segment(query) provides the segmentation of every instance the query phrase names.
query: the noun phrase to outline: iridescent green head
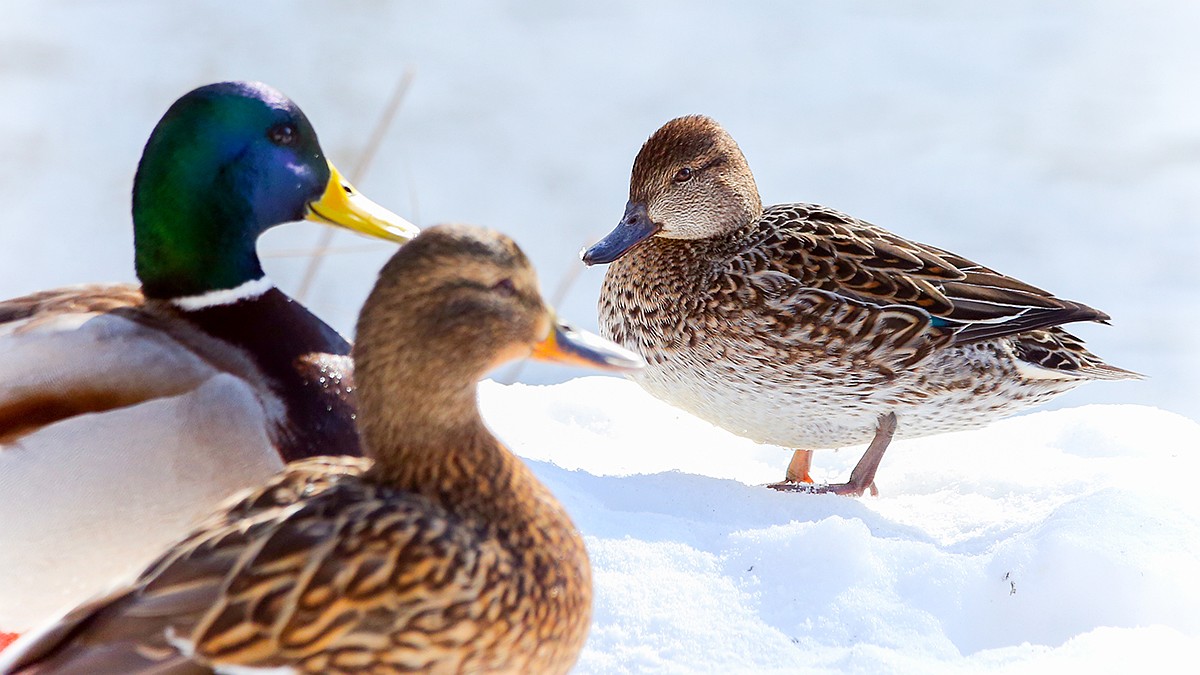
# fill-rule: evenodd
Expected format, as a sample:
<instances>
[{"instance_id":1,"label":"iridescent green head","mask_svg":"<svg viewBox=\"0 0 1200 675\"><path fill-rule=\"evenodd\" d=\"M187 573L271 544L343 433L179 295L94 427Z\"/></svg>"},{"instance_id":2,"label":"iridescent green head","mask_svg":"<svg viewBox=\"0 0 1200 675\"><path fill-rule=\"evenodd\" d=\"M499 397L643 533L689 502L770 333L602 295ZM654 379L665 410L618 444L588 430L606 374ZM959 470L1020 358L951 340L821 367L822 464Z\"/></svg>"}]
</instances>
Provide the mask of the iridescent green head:
<instances>
[{"instance_id":1,"label":"iridescent green head","mask_svg":"<svg viewBox=\"0 0 1200 675\"><path fill-rule=\"evenodd\" d=\"M359 195L326 160L312 126L301 110L283 94L263 83L227 82L200 87L176 101L159 122L146 145L133 185L136 269L147 297L176 298L233 288L264 275L256 251L257 236L274 225L306 218L350 228L385 239L405 242L417 233L413 226Z\"/></svg>"}]
</instances>

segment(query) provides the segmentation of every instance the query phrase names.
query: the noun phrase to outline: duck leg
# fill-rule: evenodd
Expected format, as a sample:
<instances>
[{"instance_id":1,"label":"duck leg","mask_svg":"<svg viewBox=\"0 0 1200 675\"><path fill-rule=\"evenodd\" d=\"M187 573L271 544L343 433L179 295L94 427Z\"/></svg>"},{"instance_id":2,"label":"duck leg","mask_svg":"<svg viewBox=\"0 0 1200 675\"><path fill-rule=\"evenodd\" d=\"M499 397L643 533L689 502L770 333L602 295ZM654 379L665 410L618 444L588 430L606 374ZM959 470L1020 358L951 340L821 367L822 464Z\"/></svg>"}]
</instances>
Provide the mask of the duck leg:
<instances>
[{"instance_id":1,"label":"duck leg","mask_svg":"<svg viewBox=\"0 0 1200 675\"><path fill-rule=\"evenodd\" d=\"M806 450L796 449L787 469L785 478L785 482L802 483L813 483L810 473L813 450Z\"/></svg>"},{"instance_id":2,"label":"duck leg","mask_svg":"<svg viewBox=\"0 0 1200 675\"><path fill-rule=\"evenodd\" d=\"M890 413L880 417L875 435L871 443L852 471L850 480L844 483L817 486L811 484L811 477L806 483L793 480L793 467L797 465L798 457L802 451L796 451L788 470L788 481L767 485L776 490L796 492L825 493L860 496L869 489L873 496L878 495L878 490L874 483L874 477L882 458L894 435L897 423L895 413ZM807 477L807 466L803 466L803 474Z\"/></svg>"}]
</instances>

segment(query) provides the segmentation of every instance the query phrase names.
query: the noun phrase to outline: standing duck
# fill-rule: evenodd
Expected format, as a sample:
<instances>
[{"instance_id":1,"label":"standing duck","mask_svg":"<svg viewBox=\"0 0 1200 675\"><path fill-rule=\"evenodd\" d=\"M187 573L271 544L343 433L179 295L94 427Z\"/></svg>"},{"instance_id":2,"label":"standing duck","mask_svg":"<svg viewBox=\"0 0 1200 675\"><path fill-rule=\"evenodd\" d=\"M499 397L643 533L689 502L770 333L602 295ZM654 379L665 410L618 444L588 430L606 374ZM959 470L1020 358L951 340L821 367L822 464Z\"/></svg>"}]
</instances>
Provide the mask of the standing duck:
<instances>
[{"instance_id":1,"label":"standing duck","mask_svg":"<svg viewBox=\"0 0 1200 675\"><path fill-rule=\"evenodd\" d=\"M255 248L258 235L277 224L304 219L340 226L392 241L411 240L416 228L358 194L325 158L309 120L289 98L262 83L226 82L198 88L174 102L149 137L133 183L133 215L137 285L86 285L46 291L0 303L0 587L0 631L23 630L57 608L93 595L115 576L135 572L166 545L188 531L216 502L277 472L286 461L322 454L358 454L347 342L338 333L271 284L264 274Z\"/></svg>"},{"instance_id":2,"label":"standing duck","mask_svg":"<svg viewBox=\"0 0 1200 675\"><path fill-rule=\"evenodd\" d=\"M1068 301L949 252L906 239L848 215L817 205L797 203L763 207L750 167L733 138L712 118L688 115L668 122L648 139L634 161L625 215L615 230L582 254L586 264L610 263L598 302L602 334L644 356L649 366L632 377L650 393L739 436L796 450L781 489L810 489L811 450L872 442L848 482L815 489L853 495L872 489L875 471L893 435L911 437L976 427L1037 404L1091 380L1120 380L1139 375L1105 364L1059 325L1079 321L1107 322L1107 314L1076 302Z\"/></svg>"},{"instance_id":3,"label":"standing duck","mask_svg":"<svg viewBox=\"0 0 1200 675\"><path fill-rule=\"evenodd\" d=\"M558 323L539 295L532 266L510 238L464 225L429 228L397 253L384 268L360 315L353 352L357 368L359 427L366 459L325 457L296 462L261 487L236 497L148 568L135 583L76 610L46 630L19 640L0 663L2 673L194 673L217 672L341 673L458 672L565 673L577 659L590 622L591 572L582 540L556 498L485 428L476 403L476 380L504 362L525 356L614 369L638 368L642 360L623 349Z\"/></svg>"}]
</instances>

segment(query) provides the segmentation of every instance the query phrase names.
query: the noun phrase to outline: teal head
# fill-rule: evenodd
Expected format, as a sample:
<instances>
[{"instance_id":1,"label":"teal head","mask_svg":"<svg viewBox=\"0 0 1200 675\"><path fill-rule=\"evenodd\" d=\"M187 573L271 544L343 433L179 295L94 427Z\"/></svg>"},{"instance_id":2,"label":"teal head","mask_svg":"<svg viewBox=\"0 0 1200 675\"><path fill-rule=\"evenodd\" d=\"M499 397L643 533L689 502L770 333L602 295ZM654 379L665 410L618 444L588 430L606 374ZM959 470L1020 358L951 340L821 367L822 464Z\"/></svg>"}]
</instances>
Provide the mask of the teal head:
<instances>
[{"instance_id":1,"label":"teal head","mask_svg":"<svg viewBox=\"0 0 1200 675\"><path fill-rule=\"evenodd\" d=\"M360 195L325 158L312 125L296 104L276 90L262 83L226 82L200 87L177 100L158 123L146 145L133 185L136 270L147 297L170 299L234 288L264 276L255 248L258 235L277 224L306 219L344 227L372 236L403 242L414 237L417 228Z\"/></svg>"}]
</instances>

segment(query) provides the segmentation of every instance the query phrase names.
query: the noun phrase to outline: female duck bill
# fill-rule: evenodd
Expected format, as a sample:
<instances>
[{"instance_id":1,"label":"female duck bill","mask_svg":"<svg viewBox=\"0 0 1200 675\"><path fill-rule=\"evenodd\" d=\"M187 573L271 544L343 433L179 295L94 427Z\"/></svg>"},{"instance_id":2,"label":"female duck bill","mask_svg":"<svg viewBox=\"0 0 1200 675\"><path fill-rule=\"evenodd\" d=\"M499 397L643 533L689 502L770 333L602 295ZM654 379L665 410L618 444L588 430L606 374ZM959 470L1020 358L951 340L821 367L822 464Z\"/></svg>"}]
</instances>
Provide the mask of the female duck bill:
<instances>
[{"instance_id":1,"label":"female duck bill","mask_svg":"<svg viewBox=\"0 0 1200 675\"><path fill-rule=\"evenodd\" d=\"M634 371L646 366L642 357L599 336L573 327L555 317L546 337L534 346L531 356L539 360L612 371Z\"/></svg>"},{"instance_id":2,"label":"female duck bill","mask_svg":"<svg viewBox=\"0 0 1200 675\"><path fill-rule=\"evenodd\" d=\"M627 204L623 218L613 231L582 254L582 259L585 264L589 265L610 263L618 259L639 244L653 236L661 229L661 225L650 220L645 203L629 201Z\"/></svg>"}]
</instances>

